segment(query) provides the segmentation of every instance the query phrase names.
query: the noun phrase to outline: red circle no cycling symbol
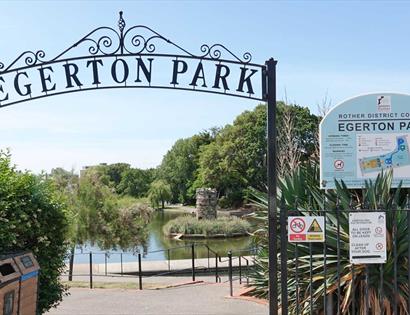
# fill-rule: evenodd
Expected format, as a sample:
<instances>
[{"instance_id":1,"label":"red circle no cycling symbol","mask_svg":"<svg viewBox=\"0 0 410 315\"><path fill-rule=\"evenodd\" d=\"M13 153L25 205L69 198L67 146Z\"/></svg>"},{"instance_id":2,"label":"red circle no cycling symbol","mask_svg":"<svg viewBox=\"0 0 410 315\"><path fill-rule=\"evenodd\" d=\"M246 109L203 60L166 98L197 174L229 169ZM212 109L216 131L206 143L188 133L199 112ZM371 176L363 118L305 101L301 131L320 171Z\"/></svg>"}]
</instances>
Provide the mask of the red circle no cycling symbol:
<instances>
[{"instance_id":1,"label":"red circle no cycling symbol","mask_svg":"<svg viewBox=\"0 0 410 315\"><path fill-rule=\"evenodd\" d=\"M295 233L299 233L303 232L306 226L305 222L303 219L299 218L295 218L291 220L290 225L290 229Z\"/></svg>"}]
</instances>

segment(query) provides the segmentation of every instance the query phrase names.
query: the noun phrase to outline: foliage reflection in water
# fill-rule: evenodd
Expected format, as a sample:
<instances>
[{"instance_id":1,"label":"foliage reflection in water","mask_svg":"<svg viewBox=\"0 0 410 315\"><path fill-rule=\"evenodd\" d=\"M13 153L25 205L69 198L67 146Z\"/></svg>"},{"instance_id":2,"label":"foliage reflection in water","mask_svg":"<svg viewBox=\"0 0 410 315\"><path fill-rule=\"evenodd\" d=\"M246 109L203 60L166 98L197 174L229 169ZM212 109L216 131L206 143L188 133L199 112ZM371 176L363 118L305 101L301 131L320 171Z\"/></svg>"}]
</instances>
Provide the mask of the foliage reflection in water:
<instances>
[{"instance_id":1,"label":"foliage reflection in water","mask_svg":"<svg viewBox=\"0 0 410 315\"><path fill-rule=\"evenodd\" d=\"M152 220L148 227L149 231L149 235L146 247L140 249L144 260L162 260L191 259L191 247L174 249L169 252L165 249L176 247L190 245L194 242L196 243L195 254L196 258L208 258L208 252L206 246L199 246L199 244L205 244L222 256L226 256L229 250L236 251L241 250L245 250L253 246L251 237L242 237L222 239L188 240L179 240L171 239L163 234L163 226L169 221L181 215L186 215L186 212L171 210L166 210L162 211L156 211L153 215ZM87 245L82 247L82 252L87 253L90 251L94 252L93 259L93 263L104 263L105 257L102 250L96 246ZM120 256L121 250L110 250L107 258L107 262L120 262ZM88 254L81 254L81 250L76 250L75 263L87 263L89 258ZM135 262L137 258L131 250L123 254L123 262ZM209 256L214 257L211 252ZM247 254L246 251L240 254Z\"/></svg>"}]
</instances>

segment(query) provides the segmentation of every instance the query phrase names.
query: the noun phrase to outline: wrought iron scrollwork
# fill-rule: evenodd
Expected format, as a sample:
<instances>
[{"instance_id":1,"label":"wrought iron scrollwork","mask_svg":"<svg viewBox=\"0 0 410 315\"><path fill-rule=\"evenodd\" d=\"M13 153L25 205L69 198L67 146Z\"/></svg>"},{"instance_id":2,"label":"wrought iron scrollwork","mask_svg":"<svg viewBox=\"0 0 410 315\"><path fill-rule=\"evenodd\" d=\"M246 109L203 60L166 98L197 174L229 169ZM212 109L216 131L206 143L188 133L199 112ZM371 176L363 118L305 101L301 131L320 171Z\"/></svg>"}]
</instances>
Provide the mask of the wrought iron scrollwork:
<instances>
[{"instance_id":1,"label":"wrought iron scrollwork","mask_svg":"<svg viewBox=\"0 0 410 315\"><path fill-rule=\"evenodd\" d=\"M112 28L108 27L101 27L94 30L88 34L80 40L75 44L67 49L62 53L50 61L55 61L65 55L74 48L79 46L84 43L89 44L88 51L91 55L96 55L100 54L105 55L113 55L118 53L120 44L120 36L117 31ZM101 31L105 31L108 33L95 38L93 36ZM111 36L107 35L111 32Z\"/></svg>"},{"instance_id":2,"label":"wrought iron scrollwork","mask_svg":"<svg viewBox=\"0 0 410 315\"><path fill-rule=\"evenodd\" d=\"M35 51L25 51L12 62L6 66L3 62L0 62L0 73L7 71L20 66L31 66L40 65L47 62L54 62L62 59L75 49L83 45L88 46L88 53L94 56L100 55L109 56L121 55L152 54L156 52L158 43L163 42L170 45L183 55L194 58L203 59L220 60L224 58L235 61L240 63L247 64L251 62L252 56L249 52L245 52L241 58L236 55L222 44L217 44L209 45L205 44L200 47L200 54L194 54L185 49L148 27L142 25L132 26L126 30L126 23L123 17L123 13L121 10L118 25L118 31L110 27L100 27L95 29L58 55L51 59L45 59L46 54L43 50Z\"/></svg>"},{"instance_id":3,"label":"wrought iron scrollwork","mask_svg":"<svg viewBox=\"0 0 410 315\"><path fill-rule=\"evenodd\" d=\"M242 63L247 63L251 62L252 59L252 55L248 52L247 52L243 54L243 58L241 59L224 46L225 45L219 44L215 44L211 46L205 44L201 46L201 51L205 54L201 56L196 56L201 58L205 57L209 57L214 60L217 60L221 58L222 54L222 50L226 51L230 56L234 58L238 61Z\"/></svg>"},{"instance_id":4,"label":"wrought iron scrollwork","mask_svg":"<svg viewBox=\"0 0 410 315\"><path fill-rule=\"evenodd\" d=\"M24 52L17 58L6 68L5 67L4 63L0 62L0 70L1 70L5 69L5 71L9 69L15 65L19 60L23 60L24 64L27 66L32 66L45 62L43 58L45 58L45 52L42 50L40 50L35 52L31 51L26 51Z\"/></svg>"}]
</instances>

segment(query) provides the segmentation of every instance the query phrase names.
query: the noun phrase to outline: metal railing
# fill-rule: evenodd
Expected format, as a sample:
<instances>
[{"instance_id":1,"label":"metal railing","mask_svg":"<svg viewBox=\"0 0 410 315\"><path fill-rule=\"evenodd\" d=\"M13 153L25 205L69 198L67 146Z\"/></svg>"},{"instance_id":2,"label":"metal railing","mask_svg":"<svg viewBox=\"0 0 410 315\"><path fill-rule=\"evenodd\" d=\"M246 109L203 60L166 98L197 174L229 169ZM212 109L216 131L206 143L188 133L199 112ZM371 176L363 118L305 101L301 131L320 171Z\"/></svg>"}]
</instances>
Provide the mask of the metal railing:
<instances>
[{"instance_id":1,"label":"metal railing","mask_svg":"<svg viewBox=\"0 0 410 315\"><path fill-rule=\"evenodd\" d=\"M219 262L223 263L228 261L228 280L225 282L229 282L229 286L230 296L233 296L234 291L233 288L234 281L238 281L241 286L242 284L242 280L245 276L246 280L246 284L249 285L250 271L250 259L255 260L256 248L246 250L228 251L226 260L222 260L219 256ZM236 268L238 274L235 278L234 273L235 269L233 266L233 261L238 260L238 268ZM248 258L244 256L239 254L239 253L248 252L254 255ZM242 260L244 260L246 264L246 269L243 271ZM243 274L245 270L245 275Z\"/></svg>"},{"instance_id":2,"label":"metal railing","mask_svg":"<svg viewBox=\"0 0 410 315\"><path fill-rule=\"evenodd\" d=\"M174 247L155 251L145 252L144 255L153 254L163 252L167 252L167 266L166 270L144 270L144 264L143 255L140 253L135 254L137 263L137 270L124 272L123 259L124 253L94 252L82 253L71 255L69 261L68 280L72 281L74 276L88 276L89 280L89 286L92 290L94 286L94 278L103 276L118 277L131 277L138 278L138 288L143 291L143 285L144 279L155 277L180 275L189 273L194 283L200 272L213 273L215 278L215 283L221 283L221 273L224 269L228 274L228 280L224 282L230 282L230 294L233 295L233 282L237 280L242 284L242 280L246 273L246 282L249 283L249 272L250 264L249 259L242 255L242 253L248 253L253 251L253 249L247 249L233 252L229 251L225 260L219 253L211 248L207 244L193 243L192 244ZM172 270L171 265L171 254L173 251L190 248L191 263L189 268L180 268L176 270ZM74 255L88 255L88 261L89 269L88 273L78 274L74 274ZM108 258L112 255L120 255L120 274L116 273L110 272L109 267ZM104 272L96 274L92 271L95 264L93 257L97 255L104 255ZM196 255L196 249L200 247L205 247L207 255L204 259L208 262L203 266L198 265ZM232 261L238 259L239 266L234 267ZM228 262L228 268L222 268L221 264ZM239 273L237 277L233 277L234 270L238 270ZM210 263L214 258L214 266ZM237 252L237 256L232 254ZM242 262L246 262L243 267Z\"/></svg>"}]
</instances>

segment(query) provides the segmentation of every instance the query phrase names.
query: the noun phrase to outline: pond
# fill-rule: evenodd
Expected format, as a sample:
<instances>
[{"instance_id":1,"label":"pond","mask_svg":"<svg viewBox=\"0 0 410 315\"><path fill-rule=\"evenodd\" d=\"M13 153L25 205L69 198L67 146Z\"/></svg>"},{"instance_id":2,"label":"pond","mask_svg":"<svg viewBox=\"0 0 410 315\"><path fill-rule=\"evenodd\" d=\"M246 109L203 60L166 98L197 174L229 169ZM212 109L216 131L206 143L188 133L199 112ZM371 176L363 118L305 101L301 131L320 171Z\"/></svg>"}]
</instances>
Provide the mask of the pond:
<instances>
[{"instance_id":1,"label":"pond","mask_svg":"<svg viewBox=\"0 0 410 315\"><path fill-rule=\"evenodd\" d=\"M167 237L162 230L164 225L169 221L181 215L186 215L186 212L174 210L165 210L161 211L157 211L153 214L153 218L148 227L149 231L149 236L147 241L147 245L144 249L140 248L143 255L143 260L162 260L187 259L191 258L191 249L190 245L195 241L195 258L204 258L208 257L208 252L206 246L200 246L200 244L205 244L220 255L225 256L229 250L235 251L248 249L253 246L251 237L242 237L222 239L186 240L177 240ZM87 245L77 249L76 248L75 263L87 263L90 257L85 253L93 252L93 262L102 264L105 260L105 252L96 246ZM110 250L107 259L108 262L120 262L121 258L120 252L123 252L123 262L129 262L134 261L138 258L131 252L125 252L121 250ZM186 246L188 247L173 249L169 251L166 249ZM213 257L212 252L209 256Z\"/></svg>"}]
</instances>

